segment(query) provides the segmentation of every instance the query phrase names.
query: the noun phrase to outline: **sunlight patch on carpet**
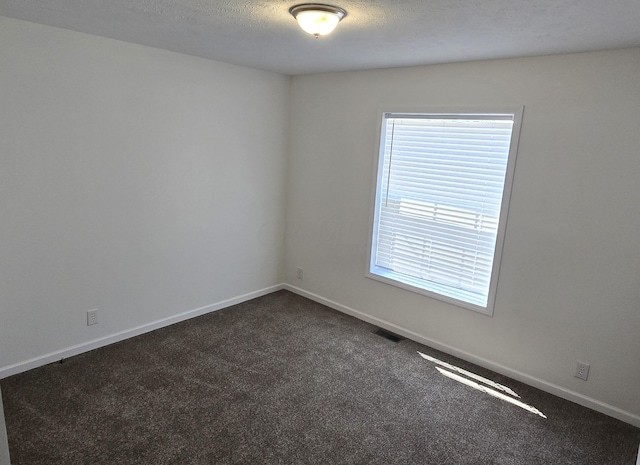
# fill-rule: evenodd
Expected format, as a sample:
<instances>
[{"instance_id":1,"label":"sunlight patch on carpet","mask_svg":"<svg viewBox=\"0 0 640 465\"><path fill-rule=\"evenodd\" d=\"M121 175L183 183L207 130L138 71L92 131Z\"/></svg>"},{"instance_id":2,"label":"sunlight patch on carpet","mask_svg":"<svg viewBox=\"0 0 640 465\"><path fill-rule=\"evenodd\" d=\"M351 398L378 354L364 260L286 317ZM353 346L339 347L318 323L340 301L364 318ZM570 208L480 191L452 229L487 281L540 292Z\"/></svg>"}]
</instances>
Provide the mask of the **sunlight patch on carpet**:
<instances>
[{"instance_id":1,"label":"sunlight patch on carpet","mask_svg":"<svg viewBox=\"0 0 640 465\"><path fill-rule=\"evenodd\" d=\"M417 353L423 358L444 367L448 369L485 384L493 388L511 395L517 398L520 398L520 396L508 387L500 384L481 376L435 358L418 351Z\"/></svg>"},{"instance_id":2,"label":"sunlight patch on carpet","mask_svg":"<svg viewBox=\"0 0 640 465\"><path fill-rule=\"evenodd\" d=\"M538 409L519 400L520 396L508 387L476 374L430 356L418 351L417 353L424 359L439 365L435 367L442 375L485 393L540 416L546 419L547 417ZM448 371L440 367L441 366L452 371Z\"/></svg>"},{"instance_id":3,"label":"sunlight patch on carpet","mask_svg":"<svg viewBox=\"0 0 640 465\"><path fill-rule=\"evenodd\" d=\"M492 396L517 406L545 418L548 418L544 414L534 407L524 403L488 387L482 385L458 375L447 371L439 367L435 367L439 372L445 376Z\"/></svg>"}]
</instances>

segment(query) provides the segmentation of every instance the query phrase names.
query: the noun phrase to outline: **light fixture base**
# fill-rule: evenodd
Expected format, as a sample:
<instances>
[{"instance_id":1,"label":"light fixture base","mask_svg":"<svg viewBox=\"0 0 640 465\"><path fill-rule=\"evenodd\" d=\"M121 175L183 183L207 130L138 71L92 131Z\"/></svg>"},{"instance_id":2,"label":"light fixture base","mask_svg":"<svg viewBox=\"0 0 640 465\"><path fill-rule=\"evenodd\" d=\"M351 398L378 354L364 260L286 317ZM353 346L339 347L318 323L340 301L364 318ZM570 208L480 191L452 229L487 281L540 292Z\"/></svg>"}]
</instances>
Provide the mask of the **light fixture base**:
<instances>
[{"instance_id":1,"label":"light fixture base","mask_svg":"<svg viewBox=\"0 0 640 465\"><path fill-rule=\"evenodd\" d=\"M332 13L338 16L340 20L347 16L347 11L339 7L334 6L325 4L315 3L306 3L292 6L289 10L289 13L293 15L295 19L299 13L305 11L320 11Z\"/></svg>"}]
</instances>

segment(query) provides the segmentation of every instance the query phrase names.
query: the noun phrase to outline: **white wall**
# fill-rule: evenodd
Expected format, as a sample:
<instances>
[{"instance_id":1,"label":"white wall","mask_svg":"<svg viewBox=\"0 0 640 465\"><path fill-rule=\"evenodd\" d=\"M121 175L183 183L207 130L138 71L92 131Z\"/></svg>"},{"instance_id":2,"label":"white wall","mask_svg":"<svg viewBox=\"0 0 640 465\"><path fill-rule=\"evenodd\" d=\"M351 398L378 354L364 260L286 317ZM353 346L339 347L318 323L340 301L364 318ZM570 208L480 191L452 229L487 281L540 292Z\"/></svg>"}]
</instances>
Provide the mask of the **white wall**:
<instances>
[{"instance_id":1,"label":"white wall","mask_svg":"<svg viewBox=\"0 0 640 465\"><path fill-rule=\"evenodd\" d=\"M486 365L640 425L640 188L640 48L620 51L294 77L292 87L286 254L286 282L311 294L364 314L368 319L387 322ZM365 278L370 209L380 108L445 106L520 105L525 109L494 318L488 317ZM573 377L576 359L592 364L588 382ZM296 267L304 268L304 280L296 279Z\"/></svg>"},{"instance_id":2,"label":"white wall","mask_svg":"<svg viewBox=\"0 0 640 465\"><path fill-rule=\"evenodd\" d=\"M196 309L269 288L282 282L285 170L290 78L102 38L0 17L0 346L0 371L6 374L24 367L25 362ZM86 310L99 308L99 325L86 327Z\"/></svg>"}]
</instances>

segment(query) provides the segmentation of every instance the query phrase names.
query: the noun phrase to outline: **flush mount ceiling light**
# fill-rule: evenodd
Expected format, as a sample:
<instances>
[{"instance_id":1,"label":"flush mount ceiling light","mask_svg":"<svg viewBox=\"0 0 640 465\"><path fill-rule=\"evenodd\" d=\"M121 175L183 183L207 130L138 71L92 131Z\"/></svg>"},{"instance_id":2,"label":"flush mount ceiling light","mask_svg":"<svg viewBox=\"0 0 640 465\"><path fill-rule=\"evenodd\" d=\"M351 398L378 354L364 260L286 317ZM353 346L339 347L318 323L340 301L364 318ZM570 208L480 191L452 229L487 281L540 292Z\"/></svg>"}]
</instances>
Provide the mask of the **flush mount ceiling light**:
<instances>
[{"instance_id":1,"label":"flush mount ceiling light","mask_svg":"<svg viewBox=\"0 0 640 465\"><path fill-rule=\"evenodd\" d=\"M317 38L321 35L325 35L333 31L337 25L347 14L345 10L341 8L329 5L312 3L301 4L291 7L289 11L298 22L301 28L306 32L313 35Z\"/></svg>"}]
</instances>

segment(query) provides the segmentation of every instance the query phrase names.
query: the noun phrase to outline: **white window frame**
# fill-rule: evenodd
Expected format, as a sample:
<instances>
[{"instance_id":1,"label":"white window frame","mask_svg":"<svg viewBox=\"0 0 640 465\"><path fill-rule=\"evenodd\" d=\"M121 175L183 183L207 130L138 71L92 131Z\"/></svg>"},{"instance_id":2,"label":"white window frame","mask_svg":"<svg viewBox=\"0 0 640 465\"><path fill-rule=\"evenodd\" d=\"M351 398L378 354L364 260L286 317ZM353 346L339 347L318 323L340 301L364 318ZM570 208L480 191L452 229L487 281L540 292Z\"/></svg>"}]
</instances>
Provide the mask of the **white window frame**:
<instances>
[{"instance_id":1,"label":"white window frame","mask_svg":"<svg viewBox=\"0 0 640 465\"><path fill-rule=\"evenodd\" d=\"M368 246L368 255L366 277L461 307L492 316L494 309L508 213L516 162L520 131L524 109L523 105L514 107L470 108L431 108L419 111L395 110L386 110L381 111L378 128L378 158L375 164L373 190L370 221L370 230ZM381 190L385 156L385 131L386 119L390 116L394 117L403 116L414 118L425 117L460 118L497 116L502 117L512 117L513 123L506 169L491 272L486 306L480 305L442 294L424 287L423 283L403 275L398 279L398 274L392 271L383 269L376 265L378 210L382 196Z\"/></svg>"}]
</instances>

